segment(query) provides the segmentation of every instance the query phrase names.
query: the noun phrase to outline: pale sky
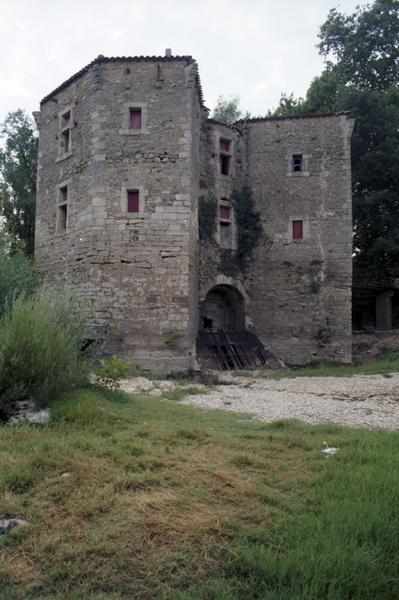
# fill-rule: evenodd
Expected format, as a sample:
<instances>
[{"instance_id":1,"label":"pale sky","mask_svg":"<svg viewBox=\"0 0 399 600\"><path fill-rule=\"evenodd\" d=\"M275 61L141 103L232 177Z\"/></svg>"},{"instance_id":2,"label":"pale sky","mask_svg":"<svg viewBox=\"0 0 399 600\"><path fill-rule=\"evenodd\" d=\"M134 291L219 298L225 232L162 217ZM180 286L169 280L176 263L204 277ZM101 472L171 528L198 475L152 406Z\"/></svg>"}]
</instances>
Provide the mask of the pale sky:
<instances>
[{"instance_id":1,"label":"pale sky","mask_svg":"<svg viewBox=\"0 0 399 600\"><path fill-rule=\"evenodd\" d=\"M358 0L279 0L107 0L0 0L0 123L8 112L21 107L30 112L38 109L40 99L100 54L108 56L163 55L166 48L171 48L174 55L192 55L198 62L206 105L212 109L219 94L240 96L242 109L261 116L277 105L281 92L294 92L295 96L304 95L312 78L321 73L322 61L316 48L318 28L326 19L329 9L338 6L343 13L353 13Z\"/></svg>"}]
</instances>

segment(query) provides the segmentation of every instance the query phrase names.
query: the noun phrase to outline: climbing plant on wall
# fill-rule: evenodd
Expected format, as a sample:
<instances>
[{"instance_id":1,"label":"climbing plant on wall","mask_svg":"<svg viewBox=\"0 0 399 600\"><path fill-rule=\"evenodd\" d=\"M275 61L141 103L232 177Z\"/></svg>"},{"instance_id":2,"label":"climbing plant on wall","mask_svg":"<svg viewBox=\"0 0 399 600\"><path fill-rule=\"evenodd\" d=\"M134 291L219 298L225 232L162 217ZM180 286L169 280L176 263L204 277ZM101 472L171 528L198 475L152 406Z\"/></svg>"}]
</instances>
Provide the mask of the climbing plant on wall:
<instances>
[{"instance_id":1,"label":"climbing plant on wall","mask_svg":"<svg viewBox=\"0 0 399 600\"><path fill-rule=\"evenodd\" d=\"M202 196L199 199L198 208L199 236L200 240L204 241L206 240L212 242L214 239L216 233L217 215L217 210L218 206L216 197L212 195Z\"/></svg>"},{"instance_id":2,"label":"climbing plant on wall","mask_svg":"<svg viewBox=\"0 0 399 600\"><path fill-rule=\"evenodd\" d=\"M225 249L220 252L220 267L223 273L229 276L235 275L240 271L244 273L246 267L259 240L262 230L259 213L256 209L251 188L246 183L240 188L234 190L231 196L231 200L235 211L235 217L237 228L237 250L231 250Z\"/></svg>"}]
</instances>

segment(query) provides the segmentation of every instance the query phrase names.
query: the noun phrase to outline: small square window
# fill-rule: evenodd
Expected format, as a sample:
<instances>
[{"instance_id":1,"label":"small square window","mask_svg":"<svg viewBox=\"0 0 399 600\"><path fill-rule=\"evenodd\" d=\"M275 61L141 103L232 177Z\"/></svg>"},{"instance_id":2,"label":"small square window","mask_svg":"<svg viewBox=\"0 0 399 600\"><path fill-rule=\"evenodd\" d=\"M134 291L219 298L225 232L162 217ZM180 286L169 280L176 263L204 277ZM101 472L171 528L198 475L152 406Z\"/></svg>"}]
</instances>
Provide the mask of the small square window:
<instances>
[{"instance_id":1,"label":"small square window","mask_svg":"<svg viewBox=\"0 0 399 600\"><path fill-rule=\"evenodd\" d=\"M129 190L127 193L127 212L130 213L139 213L140 206L139 195L139 191L137 190Z\"/></svg>"},{"instance_id":2,"label":"small square window","mask_svg":"<svg viewBox=\"0 0 399 600\"><path fill-rule=\"evenodd\" d=\"M58 207L57 224L57 228L58 232L62 232L66 231L67 227L67 203L63 204Z\"/></svg>"},{"instance_id":3,"label":"small square window","mask_svg":"<svg viewBox=\"0 0 399 600\"><path fill-rule=\"evenodd\" d=\"M292 221L292 237L294 240L298 240L303 239L303 221L301 220L296 220Z\"/></svg>"},{"instance_id":4,"label":"small square window","mask_svg":"<svg viewBox=\"0 0 399 600\"><path fill-rule=\"evenodd\" d=\"M130 108L129 113L129 125L130 129L140 130L142 127L142 110L139 108Z\"/></svg>"},{"instance_id":5,"label":"small square window","mask_svg":"<svg viewBox=\"0 0 399 600\"><path fill-rule=\"evenodd\" d=\"M302 172L303 170L303 155L301 154L294 154L292 157L292 168L293 172Z\"/></svg>"},{"instance_id":6,"label":"small square window","mask_svg":"<svg viewBox=\"0 0 399 600\"><path fill-rule=\"evenodd\" d=\"M222 175L229 175L230 169L230 159L231 157L227 155L221 154L220 157L220 171Z\"/></svg>"}]
</instances>

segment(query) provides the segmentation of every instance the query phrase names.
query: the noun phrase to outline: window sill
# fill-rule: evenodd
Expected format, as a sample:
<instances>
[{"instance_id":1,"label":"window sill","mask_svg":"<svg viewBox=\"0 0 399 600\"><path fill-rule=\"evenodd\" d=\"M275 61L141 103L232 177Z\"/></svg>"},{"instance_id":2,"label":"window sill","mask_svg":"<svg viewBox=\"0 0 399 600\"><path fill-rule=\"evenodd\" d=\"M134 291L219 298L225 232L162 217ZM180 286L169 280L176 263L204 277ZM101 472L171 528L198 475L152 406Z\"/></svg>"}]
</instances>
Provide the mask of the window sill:
<instances>
[{"instance_id":1,"label":"window sill","mask_svg":"<svg viewBox=\"0 0 399 600\"><path fill-rule=\"evenodd\" d=\"M70 151L61 155L57 158L55 160L56 163L60 162L72 156L72 151Z\"/></svg>"},{"instance_id":2,"label":"window sill","mask_svg":"<svg viewBox=\"0 0 399 600\"><path fill-rule=\"evenodd\" d=\"M132 213L127 213L126 216L127 220L129 221L137 219L142 219L145 217L145 213L141 211L142 212Z\"/></svg>"},{"instance_id":3,"label":"window sill","mask_svg":"<svg viewBox=\"0 0 399 600\"><path fill-rule=\"evenodd\" d=\"M306 177L310 176L310 172L308 171L303 171L299 172L288 172L287 175L289 177Z\"/></svg>"},{"instance_id":4,"label":"window sill","mask_svg":"<svg viewBox=\"0 0 399 600\"><path fill-rule=\"evenodd\" d=\"M143 134L147 134L150 132L146 129L142 129L123 129L119 130L119 134L126 135L130 135L135 136Z\"/></svg>"}]
</instances>

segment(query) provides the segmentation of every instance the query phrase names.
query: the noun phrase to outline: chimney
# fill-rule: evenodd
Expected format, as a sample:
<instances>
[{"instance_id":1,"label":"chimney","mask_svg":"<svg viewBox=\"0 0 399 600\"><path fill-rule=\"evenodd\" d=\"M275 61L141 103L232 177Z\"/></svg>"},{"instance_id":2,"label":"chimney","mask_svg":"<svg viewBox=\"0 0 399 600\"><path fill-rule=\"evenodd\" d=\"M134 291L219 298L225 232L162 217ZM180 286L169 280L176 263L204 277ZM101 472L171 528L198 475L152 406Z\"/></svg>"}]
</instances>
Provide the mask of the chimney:
<instances>
[{"instance_id":1,"label":"chimney","mask_svg":"<svg viewBox=\"0 0 399 600\"><path fill-rule=\"evenodd\" d=\"M170 57L172 56L172 52L171 48L166 48L165 51L165 57Z\"/></svg>"}]
</instances>

